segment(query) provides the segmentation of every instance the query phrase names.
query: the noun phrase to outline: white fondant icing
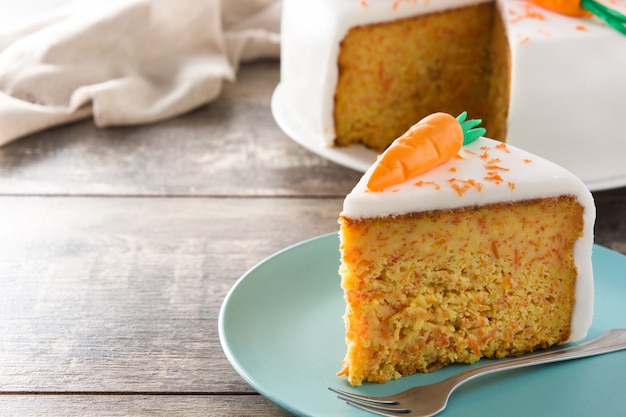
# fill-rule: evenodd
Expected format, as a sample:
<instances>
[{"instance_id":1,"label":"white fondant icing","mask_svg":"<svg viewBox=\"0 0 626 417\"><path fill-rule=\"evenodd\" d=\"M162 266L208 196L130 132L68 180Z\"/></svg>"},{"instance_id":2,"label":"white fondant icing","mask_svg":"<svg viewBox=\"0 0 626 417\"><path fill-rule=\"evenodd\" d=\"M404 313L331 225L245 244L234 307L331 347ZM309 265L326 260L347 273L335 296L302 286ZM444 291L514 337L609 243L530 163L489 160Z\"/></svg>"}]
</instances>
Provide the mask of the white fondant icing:
<instances>
[{"instance_id":1,"label":"white fondant icing","mask_svg":"<svg viewBox=\"0 0 626 417\"><path fill-rule=\"evenodd\" d=\"M626 36L607 26L599 19L577 19L553 13L519 0L498 0L499 7L503 16L512 55L511 100L509 109L507 142L542 156L569 169L586 182L590 182L623 175L626 151L626 131L621 120L626 104L626 42ZM542 15L544 20L527 16L528 7ZM626 2L622 1L613 6L626 13Z\"/></svg>"},{"instance_id":2,"label":"white fondant icing","mask_svg":"<svg viewBox=\"0 0 626 417\"><path fill-rule=\"evenodd\" d=\"M626 101L626 36L607 26L598 19L579 19L558 15L522 0L496 0L506 28L512 55L511 101L508 116L508 143L522 147L564 166L586 182L600 181L623 176L626 151L626 131L621 120ZM386 21L482 3L489 0L422 0L412 1L366 0L366 7L358 0L323 0L309 1L285 0L282 20L281 87L287 104L301 119L301 124L330 146L334 138L333 104L334 92L338 77L337 60L340 42L352 26ZM626 13L626 0L615 0L611 6ZM531 15L528 10L539 12L543 20Z\"/></svg>"},{"instance_id":3,"label":"white fondant icing","mask_svg":"<svg viewBox=\"0 0 626 417\"><path fill-rule=\"evenodd\" d=\"M569 171L550 161L510 145L485 138L481 138L471 144L463 147L459 153L462 158L454 158L425 173L410 179L399 185L389 187L381 192L373 192L367 189L367 182L374 166L368 170L345 200L342 215L354 219L390 216L432 210L447 209L504 202L511 202L573 194L584 208L584 224L583 235L577 242L574 249L575 261L578 272L576 292L576 303L572 319L570 342L585 338L593 316L593 274L591 260L595 214L595 205L591 193L581 180Z\"/></svg>"}]
</instances>

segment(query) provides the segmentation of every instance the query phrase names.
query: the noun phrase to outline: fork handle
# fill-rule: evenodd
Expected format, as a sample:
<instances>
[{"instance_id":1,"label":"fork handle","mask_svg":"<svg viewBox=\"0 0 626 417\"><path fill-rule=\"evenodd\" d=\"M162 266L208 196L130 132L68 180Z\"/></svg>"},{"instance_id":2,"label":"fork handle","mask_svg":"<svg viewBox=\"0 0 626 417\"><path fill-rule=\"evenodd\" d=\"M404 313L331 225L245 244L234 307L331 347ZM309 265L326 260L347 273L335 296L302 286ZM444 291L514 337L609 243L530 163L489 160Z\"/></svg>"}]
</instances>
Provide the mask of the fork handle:
<instances>
[{"instance_id":1,"label":"fork handle","mask_svg":"<svg viewBox=\"0 0 626 417\"><path fill-rule=\"evenodd\" d=\"M614 329L608 331L597 337L581 344L560 349L518 358L496 362L471 368L449 378L454 383L454 387L477 377L501 371L536 365L563 361L608 353L626 349L626 329Z\"/></svg>"}]
</instances>

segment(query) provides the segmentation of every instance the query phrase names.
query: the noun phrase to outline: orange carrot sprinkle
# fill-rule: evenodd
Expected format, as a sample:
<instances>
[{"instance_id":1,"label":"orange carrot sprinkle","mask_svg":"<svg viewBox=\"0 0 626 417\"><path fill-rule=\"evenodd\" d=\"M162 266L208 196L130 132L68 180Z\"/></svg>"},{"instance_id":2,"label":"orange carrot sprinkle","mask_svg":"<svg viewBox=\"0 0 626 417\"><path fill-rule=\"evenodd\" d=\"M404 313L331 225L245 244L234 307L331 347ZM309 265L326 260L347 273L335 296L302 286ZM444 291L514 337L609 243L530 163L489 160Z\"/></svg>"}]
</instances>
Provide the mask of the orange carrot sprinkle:
<instances>
[{"instance_id":1,"label":"orange carrot sprinkle","mask_svg":"<svg viewBox=\"0 0 626 417\"><path fill-rule=\"evenodd\" d=\"M419 181L415 183L416 186L421 187L425 185L431 185L435 187L435 190L439 190L440 189L440 185L437 183L433 181Z\"/></svg>"},{"instance_id":2,"label":"orange carrot sprinkle","mask_svg":"<svg viewBox=\"0 0 626 417\"><path fill-rule=\"evenodd\" d=\"M524 4L523 14L520 14L510 20L512 24L524 19L530 18L532 19L536 19L541 21L545 20L545 16L530 4Z\"/></svg>"},{"instance_id":3,"label":"orange carrot sprinkle","mask_svg":"<svg viewBox=\"0 0 626 417\"><path fill-rule=\"evenodd\" d=\"M509 171L509 168L502 167L498 165L492 164L490 165L485 165L484 168L488 170L496 170L505 171Z\"/></svg>"},{"instance_id":4,"label":"orange carrot sprinkle","mask_svg":"<svg viewBox=\"0 0 626 417\"><path fill-rule=\"evenodd\" d=\"M497 184L499 184L505 180L496 172L491 172L491 171L487 173L487 175L483 178L488 181L494 182Z\"/></svg>"},{"instance_id":5,"label":"orange carrot sprinkle","mask_svg":"<svg viewBox=\"0 0 626 417\"><path fill-rule=\"evenodd\" d=\"M402 2L415 3L417 3L417 0L395 0L392 9L395 10L397 9Z\"/></svg>"},{"instance_id":6,"label":"orange carrot sprinkle","mask_svg":"<svg viewBox=\"0 0 626 417\"><path fill-rule=\"evenodd\" d=\"M460 196L462 196L465 191L465 189L464 189L457 184L456 183L452 183L451 186L457 193Z\"/></svg>"},{"instance_id":7,"label":"orange carrot sprinkle","mask_svg":"<svg viewBox=\"0 0 626 417\"><path fill-rule=\"evenodd\" d=\"M482 191L482 184L473 179L466 180L462 180L454 178L448 179L448 181L452 189L456 191L459 196L461 196L467 191L472 188L474 188L478 191Z\"/></svg>"},{"instance_id":8,"label":"orange carrot sprinkle","mask_svg":"<svg viewBox=\"0 0 626 417\"><path fill-rule=\"evenodd\" d=\"M501 143L497 145L496 146L497 149L501 149L508 153L510 153L510 152L507 147L506 143Z\"/></svg>"}]
</instances>

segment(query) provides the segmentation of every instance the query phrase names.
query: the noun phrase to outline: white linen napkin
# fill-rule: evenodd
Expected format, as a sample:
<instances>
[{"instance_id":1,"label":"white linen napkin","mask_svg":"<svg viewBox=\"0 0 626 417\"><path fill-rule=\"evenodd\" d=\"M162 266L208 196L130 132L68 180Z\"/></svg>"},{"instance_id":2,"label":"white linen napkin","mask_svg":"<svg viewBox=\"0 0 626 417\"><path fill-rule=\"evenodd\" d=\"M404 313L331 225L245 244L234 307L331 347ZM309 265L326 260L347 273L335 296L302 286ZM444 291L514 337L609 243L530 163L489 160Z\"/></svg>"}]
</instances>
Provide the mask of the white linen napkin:
<instances>
[{"instance_id":1,"label":"white linen napkin","mask_svg":"<svg viewBox=\"0 0 626 417\"><path fill-rule=\"evenodd\" d=\"M0 145L40 130L92 116L96 125L100 127L149 123L180 115L214 99L220 94L224 79L234 81L239 64L244 60L279 56L280 0L80 0L0 29Z\"/></svg>"}]
</instances>

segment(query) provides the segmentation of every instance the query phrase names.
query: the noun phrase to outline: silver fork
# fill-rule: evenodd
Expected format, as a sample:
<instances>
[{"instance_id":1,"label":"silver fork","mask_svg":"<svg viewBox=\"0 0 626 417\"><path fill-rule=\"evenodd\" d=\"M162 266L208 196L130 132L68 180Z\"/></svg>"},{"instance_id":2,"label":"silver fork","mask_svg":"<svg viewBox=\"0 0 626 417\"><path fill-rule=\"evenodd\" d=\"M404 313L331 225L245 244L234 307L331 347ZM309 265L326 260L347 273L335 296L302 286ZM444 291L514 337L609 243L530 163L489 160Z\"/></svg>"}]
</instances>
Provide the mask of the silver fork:
<instances>
[{"instance_id":1,"label":"silver fork","mask_svg":"<svg viewBox=\"0 0 626 417\"><path fill-rule=\"evenodd\" d=\"M383 397L366 396L352 393L331 387L328 388L337 394L339 398L356 407L382 416L393 417L400 415L414 417L426 417L435 415L444 410L451 394L458 386L477 377L501 371L598 355L626 349L626 329L613 329L591 340L581 344L569 347L507 360L498 361L468 369L439 382L427 385L415 387L394 395Z\"/></svg>"}]
</instances>

